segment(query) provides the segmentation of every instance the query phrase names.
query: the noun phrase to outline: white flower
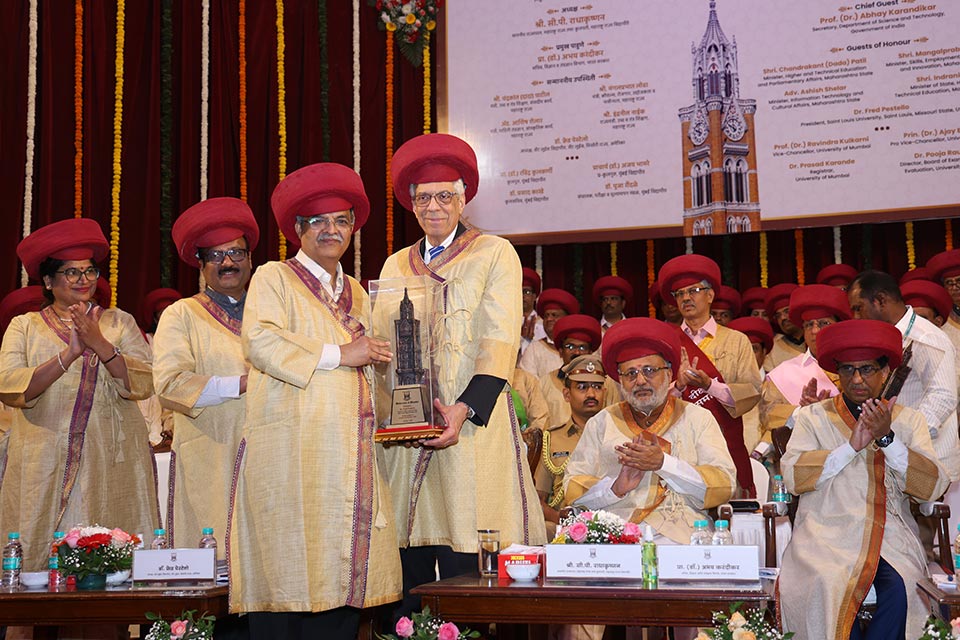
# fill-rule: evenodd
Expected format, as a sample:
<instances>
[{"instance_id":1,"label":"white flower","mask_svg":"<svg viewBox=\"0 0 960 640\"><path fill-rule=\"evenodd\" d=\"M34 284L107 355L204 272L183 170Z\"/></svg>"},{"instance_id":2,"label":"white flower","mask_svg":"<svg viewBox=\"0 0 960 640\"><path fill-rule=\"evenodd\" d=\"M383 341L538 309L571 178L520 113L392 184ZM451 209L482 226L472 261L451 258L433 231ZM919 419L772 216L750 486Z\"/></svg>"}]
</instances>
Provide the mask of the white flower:
<instances>
[{"instance_id":1,"label":"white flower","mask_svg":"<svg viewBox=\"0 0 960 640\"><path fill-rule=\"evenodd\" d=\"M97 525L88 525L90 526L81 527L80 532L81 537L85 537L98 534L110 534L111 530L105 527Z\"/></svg>"},{"instance_id":2,"label":"white flower","mask_svg":"<svg viewBox=\"0 0 960 640\"><path fill-rule=\"evenodd\" d=\"M408 2L402 6L401 9L402 14L405 15L410 14L414 9L414 2Z\"/></svg>"},{"instance_id":3,"label":"white flower","mask_svg":"<svg viewBox=\"0 0 960 640\"><path fill-rule=\"evenodd\" d=\"M380 17L382 21L386 24L389 24L391 21L390 17L387 12L382 12Z\"/></svg>"}]
</instances>

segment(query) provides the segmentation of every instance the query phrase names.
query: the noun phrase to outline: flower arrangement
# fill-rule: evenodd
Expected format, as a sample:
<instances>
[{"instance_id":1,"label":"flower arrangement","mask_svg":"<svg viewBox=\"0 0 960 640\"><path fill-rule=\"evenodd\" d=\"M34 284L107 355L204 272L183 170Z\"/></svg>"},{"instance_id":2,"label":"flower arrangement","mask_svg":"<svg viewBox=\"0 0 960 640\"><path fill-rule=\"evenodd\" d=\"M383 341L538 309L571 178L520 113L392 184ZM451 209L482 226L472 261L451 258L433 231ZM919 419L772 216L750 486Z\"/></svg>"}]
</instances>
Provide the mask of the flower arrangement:
<instances>
[{"instance_id":1,"label":"flower arrangement","mask_svg":"<svg viewBox=\"0 0 960 640\"><path fill-rule=\"evenodd\" d=\"M164 621L162 617L154 613L146 613L147 620L154 621L144 640L212 640L216 618L206 614L198 616L196 610L182 611L179 619L169 622Z\"/></svg>"},{"instance_id":2,"label":"flower arrangement","mask_svg":"<svg viewBox=\"0 0 960 640\"><path fill-rule=\"evenodd\" d=\"M58 544L56 550L59 560L60 571L65 575L72 575L81 580L89 575L102 575L130 569L132 565L132 556L134 548L140 543L140 539L118 528L110 529L97 525L72 527Z\"/></svg>"},{"instance_id":3,"label":"flower arrangement","mask_svg":"<svg viewBox=\"0 0 960 640\"><path fill-rule=\"evenodd\" d=\"M731 605L729 614L718 612L713 613L714 628L699 632L695 640L755 640L759 639L780 640L788 640L793 637L794 632L782 633L765 620L765 612L759 609L749 610L745 617L739 610L743 603L738 602Z\"/></svg>"},{"instance_id":4,"label":"flower arrangement","mask_svg":"<svg viewBox=\"0 0 960 640\"><path fill-rule=\"evenodd\" d=\"M642 535L638 524L627 522L614 514L599 510L597 511L586 511L561 519L553 544L636 544L640 542Z\"/></svg>"},{"instance_id":5,"label":"flower arrangement","mask_svg":"<svg viewBox=\"0 0 960 640\"><path fill-rule=\"evenodd\" d=\"M480 637L480 633L466 628L462 631L453 623L444 621L432 615L428 606L421 612L412 614L412 619L405 617L400 618L395 627L395 634L377 635L378 640L398 640L402 639L419 640L460 640Z\"/></svg>"},{"instance_id":6,"label":"flower arrangement","mask_svg":"<svg viewBox=\"0 0 960 640\"><path fill-rule=\"evenodd\" d=\"M423 62L423 53L429 39L427 33L435 29L437 16L443 0L370 0L370 4L376 8L380 15L379 28L395 33L395 39L402 53L413 66L419 67Z\"/></svg>"},{"instance_id":7,"label":"flower arrangement","mask_svg":"<svg viewBox=\"0 0 960 640\"><path fill-rule=\"evenodd\" d=\"M960 617L952 619L949 624L931 615L927 620L924 626L922 634L919 640L955 640L960 637Z\"/></svg>"}]
</instances>

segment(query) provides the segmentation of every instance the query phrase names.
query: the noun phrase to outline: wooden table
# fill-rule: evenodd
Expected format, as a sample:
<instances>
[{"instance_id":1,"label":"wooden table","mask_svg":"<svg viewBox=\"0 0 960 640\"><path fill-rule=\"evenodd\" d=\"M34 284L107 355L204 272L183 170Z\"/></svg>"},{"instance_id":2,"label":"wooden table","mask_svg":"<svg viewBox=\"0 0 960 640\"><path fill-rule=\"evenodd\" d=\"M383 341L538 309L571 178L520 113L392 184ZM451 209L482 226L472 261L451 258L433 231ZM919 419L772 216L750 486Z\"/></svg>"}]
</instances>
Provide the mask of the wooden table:
<instances>
[{"instance_id":1,"label":"wooden table","mask_svg":"<svg viewBox=\"0 0 960 640\"><path fill-rule=\"evenodd\" d=\"M930 578L925 578L918 582L918 589L922 598L927 602L930 612L942 620L948 623L953 619L960 616L960 592L957 590L947 591L941 590Z\"/></svg>"},{"instance_id":2,"label":"wooden table","mask_svg":"<svg viewBox=\"0 0 960 640\"><path fill-rule=\"evenodd\" d=\"M727 589L664 587L649 591L634 583L601 583L553 581L525 583L483 578L468 575L438 581L415 588L412 593L422 596L422 604L443 619L457 623L572 624L596 624L638 626L686 626L711 625L713 611L728 611L731 603L742 601L745 607L766 609L772 598L772 582L754 588L738 587Z\"/></svg>"},{"instance_id":3,"label":"wooden table","mask_svg":"<svg viewBox=\"0 0 960 640\"><path fill-rule=\"evenodd\" d=\"M56 638L57 625L114 624L118 625L147 624L145 612L154 612L169 620L176 619L182 611L194 609L201 613L206 612L219 618L228 614L228 587L224 586L175 589L134 590L127 586L98 591L69 591L50 592L43 590L27 590L14 593L0 592L0 626L34 626L34 638Z\"/></svg>"}]
</instances>

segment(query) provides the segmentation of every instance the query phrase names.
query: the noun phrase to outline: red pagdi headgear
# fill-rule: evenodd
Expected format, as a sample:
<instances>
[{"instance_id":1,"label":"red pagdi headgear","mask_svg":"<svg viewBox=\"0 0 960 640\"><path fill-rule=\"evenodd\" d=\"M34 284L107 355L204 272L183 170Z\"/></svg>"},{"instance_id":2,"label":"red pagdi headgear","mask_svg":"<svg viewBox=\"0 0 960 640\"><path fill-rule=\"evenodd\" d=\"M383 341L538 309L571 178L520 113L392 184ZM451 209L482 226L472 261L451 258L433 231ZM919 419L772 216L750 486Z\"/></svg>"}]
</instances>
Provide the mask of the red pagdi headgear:
<instances>
[{"instance_id":1,"label":"red pagdi headgear","mask_svg":"<svg viewBox=\"0 0 960 640\"><path fill-rule=\"evenodd\" d=\"M837 373L837 363L875 360L887 356L891 369L896 368L902 360L902 335L894 325L879 320L855 319L834 324L824 328L817 335L817 360L822 369L832 373Z\"/></svg>"},{"instance_id":2,"label":"red pagdi headgear","mask_svg":"<svg viewBox=\"0 0 960 640\"><path fill-rule=\"evenodd\" d=\"M913 269L909 270L902 275L899 281L899 285L902 287L906 283L917 280L921 280L933 282L939 282L935 277L930 269L921 266Z\"/></svg>"},{"instance_id":3,"label":"red pagdi headgear","mask_svg":"<svg viewBox=\"0 0 960 640\"><path fill-rule=\"evenodd\" d=\"M2 337L13 318L28 312L40 310L46 302L43 292L43 287L38 284L17 289L7 294L0 302L0 337Z\"/></svg>"},{"instance_id":4,"label":"red pagdi headgear","mask_svg":"<svg viewBox=\"0 0 960 640\"><path fill-rule=\"evenodd\" d=\"M732 287L722 285L717 292L710 309L730 310L735 318L740 313L741 305L741 297L739 292Z\"/></svg>"},{"instance_id":5,"label":"red pagdi headgear","mask_svg":"<svg viewBox=\"0 0 960 640\"><path fill-rule=\"evenodd\" d=\"M603 296L620 296L626 301L632 299L633 295L633 287L625 278L610 275L602 277L595 281L592 290L593 299L598 303Z\"/></svg>"},{"instance_id":6,"label":"red pagdi headgear","mask_svg":"<svg viewBox=\"0 0 960 640\"><path fill-rule=\"evenodd\" d=\"M845 264L831 264L821 268L816 277L816 283L819 284L833 286L848 286L858 274L857 270L852 266Z\"/></svg>"},{"instance_id":7,"label":"red pagdi headgear","mask_svg":"<svg viewBox=\"0 0 960 640\"><path fill-rule=\"evenodd\" d=\"M405 209L413 211L413 204L409 185L439 182L454 182L459 179L463 180L465 188L465 203L469 202L477 194L479 179L478 162L474 151L467 142L455 136L441 133L434 133L418 136L407 141L394 153L391 163L391 175L395 197Z\"/></svg>"},{"instance_id":8,"label":"red pagdi headgear","mask_svg":"<svg viewBox=\"0 0 960 640\"><path fill-rule=\"evenodd\" d=\"M852 316L846 293L835 286L823 284L813 284L795 288L789 298L790 319L792 323L798 327L802 327L805 320L812 320L832 316L836 317L838 321L849 320Z\"/></svg>"},{"instance_id":9,"label":"red pagdi headgear","mask_svg":"<svg viewBox=\"0 0 960 640\"><path fill-rule=\"evenodd\" d=\"M942 282L943 278L954 277L960 275L960 248L939 253L930 258L926 264L927 269L929 269L933 277L937 282Z\"/></svg>"},{"instance_id":10,"label":"red pagdi headgear","mask_svg":"<svg viewBox=\"0 0 960 640\"><path fill-rule=\"evenodd\" d=\"M571 314L558 319L553 330L553 339L558 348L562 346L564 339L570 338L587 342L594 352L600 347L602 331L598 320L590 316L579 314Z\"/></svg>"},{"instance_id":11,"label":"red pagdi headgear","mask_svg":"<svg viewBox=\"0 0 960 640\"><path fill-rule=\"evenodd\" d=\"M300 247L300 240L295 228L296 218L333 213L352 209L355 217L353 232L359 230L369 218L370 207L361 177L352 169L337 163L319 163L306 166L290 174L277 185L271 197L271 207L278 225L288 242L295 247Z\"/></svg>"},{"instance_id":12,"label":"red pagdi headgear","mask_svg":"<svg viewBox=\"0 0 960 640\"><path fill-rule=\"evenodd\" d=\"M90 259L101 265L109 252L109 245L98 223L90 218L70 218L41 227L19 242L16 252L31 279L40 280L39 265L47 258L52 258L65 261Z\"/></svg>"},{"instance_id":13,"label":"red pagdi headgear","mask_svg":"<svg viewBox=\"0 0 960 640\"><path fill-rule=\"evenodd\" d=\"M949 317L953 304L951 297L944 287L934 282L923 280L913 280L900 287L902 297L905 303L915 307L926 307L934 309L936 313L945 319Z\"/></svg>"},{"instance_id":14,"label":"red pagdi headgear","mask_svg":"<svg viewBox=\"0 0 960 640\"><path fill-rule=\"evenodd\" d=\"M196 253L201 249L214 247L243 236L247 242L247 248L252 251L258 244L260 232L252 210L244 201L231 197L216 197L199 202L184 210L174 223L171 234L181 260L192 267L201 267Z\"/></svg>"},{"instance_id":15,"label":"red pagdi headgear","mask_svg":"<svg viewBox=\"0 0 960 640\"><path fill-rule=\"evenodd\" d=\"M657 279L661 287L661 295L665 296L676 290L696 284L702 281L707 281L714 291L718 292L721 282L721 270L715 261L705 256L694 254L676 256L668 261L660 268Z\"/></svg>"},{"instance_id":16,"label":"red pagdi headgear","mask_svg":"<svg viewBox=\"0 0 960 640\"><path fill-rule=\"evenodd\" d=\"M777 310L781 308L789 305L791 293L799 286L792 283L782 283L768 288L765 300L765 307L769 318L773 318Z\"/></svg>"},{"instance_id":17,"label":"red pagdi headgear","mask_svg":"<svg viewBox=\"0 0 960 640\"><path fill-rule=\"evenodd\" d=\"M774 336L773 330L771 325L766 319L758 317L742 317L733 320L727 324L727 328L738 331L746 335L752 343L763 343L765 350L769 352L772 349Z\"/></svg>"},{"instance_id":18,"label":"red pagdi headgear","mask_svg":"<svg viewBox=\"0 0 960 640\"><path fill-rule=\"evenodd\" d=\"M580 310L580 304L574 296L565 290L556 288L550 288L544 290L539 297L537 303L537 314L542 317L545 311L549 309L560 309L566 311L567 315L577 314Z\"/></svg>"},{"instance_id":19,"label":"red pagdi headgear","mask_svg":"<svg viewBox=\"0 0 960 640\"><path fill-rule=\"evenodd\" d=\"M742 309L746 311L751 311L755 309L766 309L765 302L768 288L756 286L757 287L751 287L744 291L741 297Z\"/></svg>"},{"instance_id":20,"label":"red pagdi headgear","mask_svg":"<svg viewBox=\"0 0 960 640\"><path fill-rule=\"evenodd\" d=\"M542 287L542 282L540 276L535 270L528 267L522 267L522 286L528 286L533 289L536 295L540 294Z\"/></svg>"},{"instance_id":21,"label":"red pagdi headgear","mask_svg":"<svg viewBox=\"0 0 960 640\"><path fill-rule=\"evenodd\" d=\"M142 299L139 309L139 322L142 329L146 331L154 325L154 315L159 308L165 307L182 298L181 294L177 290L170 288L159 288L151 291Z\"/></svg>"},{"instance_id":22,"label":"red pagdi headgear","mask_svg":"<svg viewBox=\"0 0 960 640\"><path fill-rule=\"evenodd\" d=\"M602 359L607 375L619 382L618 364L627 361L658 353L671 364L671 376L675 378L680 360L680 340L677 328L662 321L650 318L629 318L616 323L607 330L602 339Z\"/></svg>"}]
</instances>

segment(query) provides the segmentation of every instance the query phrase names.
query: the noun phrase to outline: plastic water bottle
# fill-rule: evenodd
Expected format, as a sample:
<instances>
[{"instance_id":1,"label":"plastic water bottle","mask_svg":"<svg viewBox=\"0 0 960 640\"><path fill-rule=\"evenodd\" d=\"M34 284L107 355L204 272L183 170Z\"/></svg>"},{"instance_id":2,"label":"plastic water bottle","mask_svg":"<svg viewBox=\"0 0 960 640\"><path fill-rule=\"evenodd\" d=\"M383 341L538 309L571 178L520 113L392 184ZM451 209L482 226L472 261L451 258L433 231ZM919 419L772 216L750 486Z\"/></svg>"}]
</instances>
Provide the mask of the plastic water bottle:
<instances>
[{"instance_id":1,"label":"plastic water bottle","mask_svg":"<svg viewBox=\"0 0 960 640\"><path fill-rule=\"evenodd\" d=\"M154 538L151 543L151 549L154 550L164 549L168 548L166 534L165 529L159 528L154 530Z\"/></svg>"},{"instance_id":2,"label":"plastic water bottle","mask_svg":"<svg viewBox=\"0 0 960 640\"><path fill-rule=\"evenodd\" d=\"M2 562L2 579L0 579L0 584L4 589L17 590L20 586L20 576L22 565L23 552L19 532L10 532L8 535L8 543L3 547Z\"/></svg>"},{"instance_id":3,"label":"plastic water bottle","mask_svg":"<svg viewBox=\"0 0 960 640\"><path fill-rule=\"evenodd\" d=\"M715 531L712 538L712 545L734 545L732 534L729 529L729 522L726 520L717 520L715 523Z\"/></svg>"},{"instance_id":4,"label":"plastic water bottle","mask_svg":"<svg viewBox=\"0 0 960 640\"><path fill-rule=\"evenodd\" d=\"M59 555L57 549L59 544L63 542L65 535L61 530L54 533L50 553L48 560L48 588L55 589L65 586L66 581L65 578L59 569Z\"/></svg>"},{"instance_id":5,"label":"plastic water bottle","mask_svg":"<svg viewBox=\"0 0 960 640\"><path fill-rule=\"evenodd\" d=\"M709 525L707 520L696 520L694 523L694 530L691 535L690 540L690 544L700 546L707 545L711 545L712 540L712 536L708 528Z\"/></svg>"},{"instance_id":6,"label":"plastic water bottle","mask_svg":"<svg viewBox=\"0 0 960 640\"><path fill-rule=\"evenodd\" d=\"M955 571L960 571L960 523L957 527L958 531L958 534L955 540L953 549L954 553L954 567Z\"/></svg>"},{"instance_id":7,"label":"plastic water bottle","mask_svg":"<svg viewBox=\"0 0 960 640\"><path fill-rule=\"evenodd\" d=\"M778 502L789 503L793 497L791 495L786 489L782 476L778 474L774 476L773 483L773 487L772 502Z\"/></svg>"},{"instance_id":8,"label":"plastic water bottle","mask_svg":"<svg viewBox=\"0 0 960 640\"><path fill-rule=\"evenodd\" d=\"M204 549L208 548L217 549L217 541L214 535L214 529L208 527L202 529L202 536L199 542L199 548Z\"/></svg>"},{"instance_id":9,"label":"plastic water bottle","mask_svg":"<svg viewBox=\"0 0 960 640\"><path fill-rule=\"evenodd\" d=\"M656 589L658 586L658 566L657 549L655 544L653 531L650 525L646 525L641 549L642 559L642 575L644 588L649 589Z\"/></svg>"}]
</instances>

